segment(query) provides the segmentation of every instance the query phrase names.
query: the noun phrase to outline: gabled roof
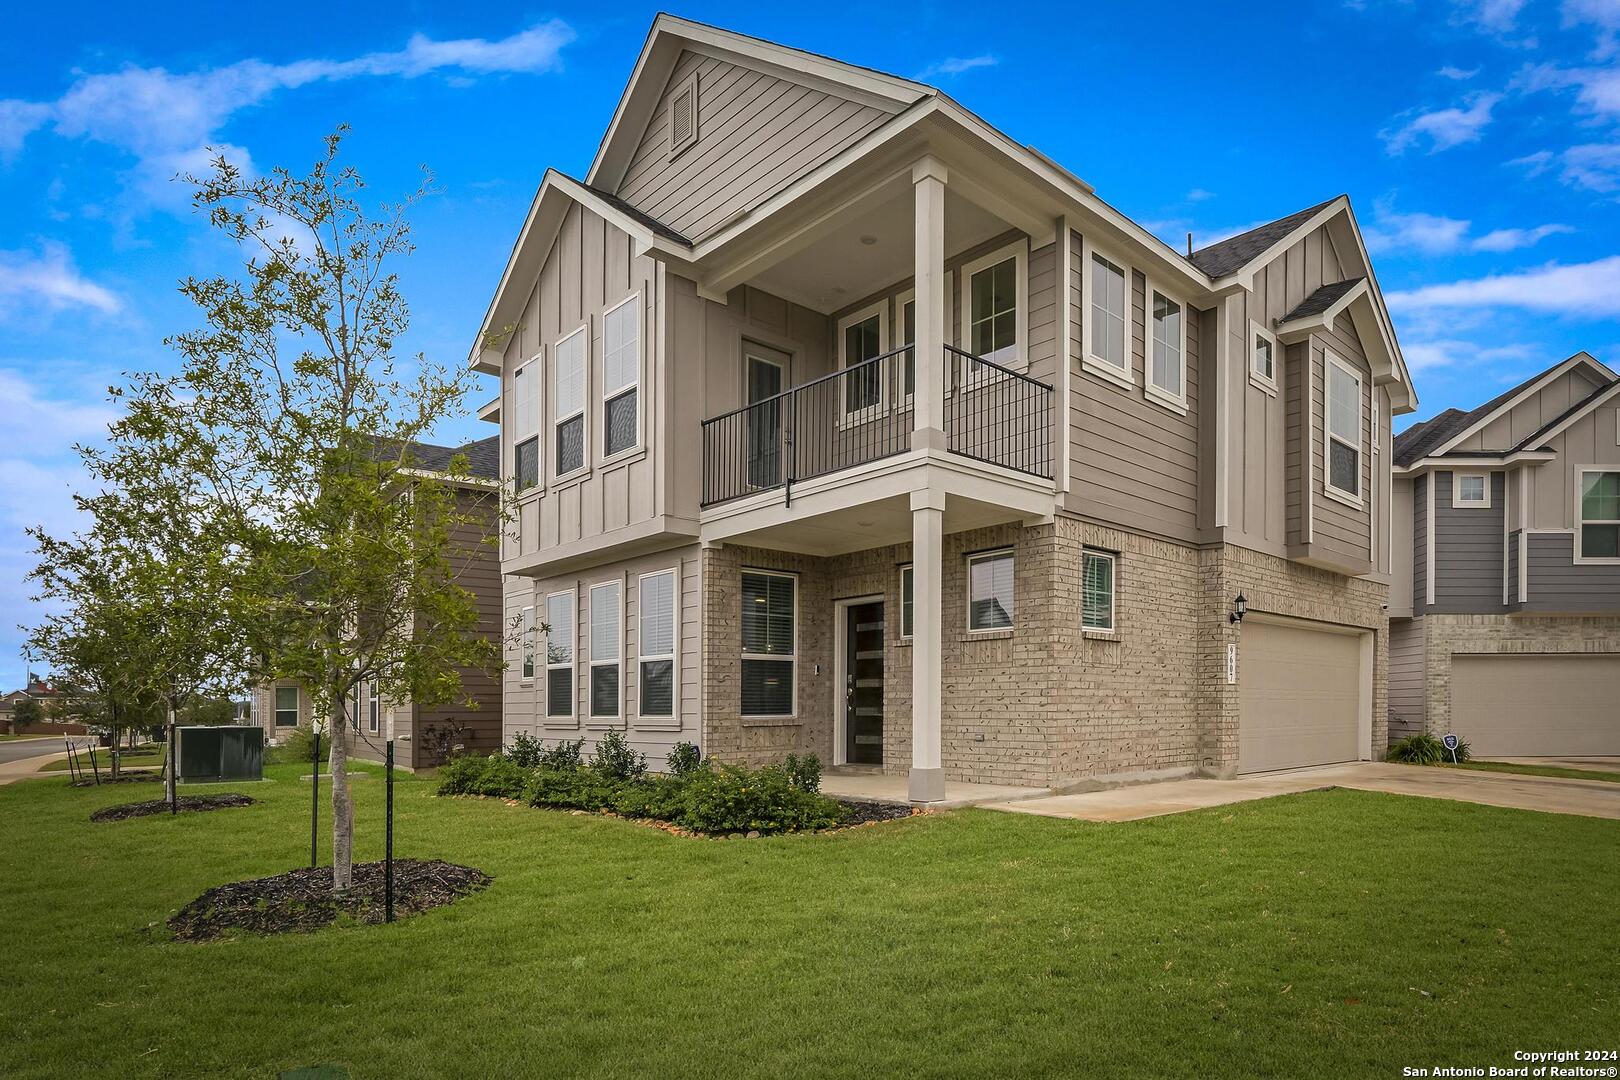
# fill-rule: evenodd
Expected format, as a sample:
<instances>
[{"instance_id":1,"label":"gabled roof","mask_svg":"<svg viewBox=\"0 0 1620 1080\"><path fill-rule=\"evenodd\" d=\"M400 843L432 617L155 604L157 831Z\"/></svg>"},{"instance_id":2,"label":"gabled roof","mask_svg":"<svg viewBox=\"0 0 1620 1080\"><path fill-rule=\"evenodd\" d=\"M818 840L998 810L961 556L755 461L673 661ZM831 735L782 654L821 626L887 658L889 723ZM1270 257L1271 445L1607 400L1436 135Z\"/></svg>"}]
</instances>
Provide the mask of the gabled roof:
<instances>
[{"instance_id":1,"label":"gabled roof","mask_svg":"<svg viewBox=\"0 0 1620 1080\"><path fill-rule=\"evenodd\" d=\"M1424 458L1444 456L1457 443L1488 423L1500 412L1509 409L1575 367L1588 367L1602 381L1594 391L1514 446L1500 449L1507 453L1536 448L1559 426L1594 405L1620 381L1620 376L1583 351L1530 377L1472 410L1447 409L1430 420L1414 426L1394 439L1394 465L1405 468Z\"/></svg>"},{"instance_id":2,"label":"gabled roof","mask_svg":"<svg viewBox=\"0 0 1620 1080\"><path fill-rule=\"evenodd\" d=\"M1194 251L1190 257L1194 265L1214 279L1235 273L1290 235L1295 230L1338 200L1346 197L1341 195Z\"/></svg>"},{"instance_id":3,"label":"gabled roof","mask_svg":"<svg viewBox=\"0 0 1620 1080\"><path fill-rule=\"evenodd\" d=\"M1357 277L1321 286L1298 304L1295 308L1284 315L1281 321L1285 323L1320 315L1328 311L1341 299L1367 279L1363 277Z\"/></svg>"},{"instance_id":4,"label":"gabled roof","mask_svg":"<svg viewBox=\"0 0 1620 1080\"><path fill-rule=\"evenodd\" d=\"M465 454L468 460L468 474L476 479L499 480L500 466L500 436L497 434L454 447L417 441L409 444L412 467L425 472L444 472L449 469L452 459L459 454ZM380 445L392 456L398 448L398 444L379 440Z\"/></svg>"}]
</instances>

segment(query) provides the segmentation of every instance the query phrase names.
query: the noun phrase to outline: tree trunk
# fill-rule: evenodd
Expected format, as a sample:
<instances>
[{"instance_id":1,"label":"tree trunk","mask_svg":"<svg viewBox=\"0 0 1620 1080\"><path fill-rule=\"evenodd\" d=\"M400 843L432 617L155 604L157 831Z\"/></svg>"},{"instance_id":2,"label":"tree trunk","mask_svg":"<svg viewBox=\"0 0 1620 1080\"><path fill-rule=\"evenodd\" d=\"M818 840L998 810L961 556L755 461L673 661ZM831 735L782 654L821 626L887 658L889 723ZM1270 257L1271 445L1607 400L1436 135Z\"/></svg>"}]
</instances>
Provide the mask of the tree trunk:
<instances>
[{"instance_id":1,"label":"tree trunk","mask_svg":"<svg viewBox=\"0 0 1620 1080\"><path fill-rule=\"evenodd\" d=\"M168 761L167 773L168 777L166 796L172 808L176 805L178 764L176 738L176 712L171 701L166 703L166 738L165 755Z\"/></svg>"},{"instance_id":2,"label":"tree trunk","mask_svg":"<svg viewBox=\"0 0 1620 1080\"><path fill-rule=\"evenodd\" d=\"M120 775L120 762L121 756L119 718L119 710L116 704L111 704L109 710L111 722L111 737L109 741L111 776L115 781Z\"/></svg>"},{"instance_id":3,"label":"tree trunk","mask_svg":"<svg viewBox=\"0 0 1620 1080\"><path fill-rule=\"evenodd\" d=\"M353 806L347 774L348 729L344 709L344 699L342 689L334 684L332 704L330 710L330 784L332 792L333 852L333 887L335 892L345 892L352 882Z\"/></svg>"}]
</instances>

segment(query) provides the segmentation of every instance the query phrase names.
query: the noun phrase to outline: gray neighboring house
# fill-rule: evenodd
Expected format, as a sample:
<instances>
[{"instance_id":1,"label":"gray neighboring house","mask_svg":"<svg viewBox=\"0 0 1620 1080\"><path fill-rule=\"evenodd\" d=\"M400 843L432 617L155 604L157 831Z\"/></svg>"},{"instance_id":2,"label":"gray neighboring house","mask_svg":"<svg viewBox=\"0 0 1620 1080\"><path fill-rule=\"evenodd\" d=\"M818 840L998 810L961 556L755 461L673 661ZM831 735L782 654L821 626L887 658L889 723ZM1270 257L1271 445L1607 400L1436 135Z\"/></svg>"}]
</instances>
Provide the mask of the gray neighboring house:
<instances>
[{"instance_id":1,"label":"gray neighboring house","mask_svg":"<svg viewBox=\"0 0 1620 1080\"><path fill-rule=\"evenodd\" d=\"M1043 786L1251 772L1382 755L1390 548L1390 417L1414 410L1416 399L1349 198L1337 196L1196 252L1179 251L1112 207L1086 181L920 82L662 14L655 20L594 160L582 180L548 171L521 226L468 360L502 387L479 415L501 424L502 474L516 492L516 514L502 548L506 616L531 630L508 647L504 727L552 742L621 731L656 763L679 740L721 759L759 763L810 750L835 767L906 775L913 800L939 800L946 780Z\"/></svg>"},{"instance_id":2,"label":"gray neighboring house","mask_svg":"<svg viewBox=\"0 0 1620 1080\"><path fill-rule=\"evenodd\" d=\"M1402 433L1395 441L1395 499L1398 563L1392 594L1389 698L1391 735L1456 731L1479 756L1620 755L1620 376L1583 351L1468 412L1451 409Z\"/></svg>"},{"instance_id":3,"label":"gray neighboring house","mask_svg":"<svg viewBox=\"0 0 1620 1080\"><path fill-rule=\"evenodd\" d=\"M461 668L462 687L479 706L475 709L454 705L429 707L412 701L385 699L370 687L363 687L350 706L359 728L350 748L355 757L383 761L387 739L396 739L396 764L406 768L428 768L440 764L436 737L448 730L457 731L456 742L478 752L490 752L502 746L500 673ZM472 593L480 615L479 633L494 641L502 637L500 572L497 552L491 541L496 526L499 466L499 437L491 436L456 447L417 442L411 449L418 472L443 472L458 453L467 455L469 476L459 483L458 498L462 507L488 523L483 528L469 523L456 527L451 565L458 582ZM313 722L311 699L296 679L259 684L250 695L249 722L265 728L267 742L274 744L297 726Z\"/></svg>"}]
</instances>

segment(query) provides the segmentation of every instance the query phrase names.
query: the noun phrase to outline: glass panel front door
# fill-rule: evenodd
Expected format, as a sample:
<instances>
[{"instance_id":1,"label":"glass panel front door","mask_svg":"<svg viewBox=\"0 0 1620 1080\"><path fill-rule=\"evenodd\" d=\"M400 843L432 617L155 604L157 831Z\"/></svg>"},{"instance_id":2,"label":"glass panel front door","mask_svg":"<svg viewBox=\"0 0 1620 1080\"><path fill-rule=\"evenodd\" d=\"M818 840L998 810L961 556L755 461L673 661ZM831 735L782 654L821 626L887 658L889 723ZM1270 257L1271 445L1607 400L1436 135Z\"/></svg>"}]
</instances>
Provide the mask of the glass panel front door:
<instances>
[{"instance_id":1,"label":"glass panel front door","mask_svg":"<svg viewBox=\"0 0 1620 1080\"><path fill-rule=\"evenodd\" d=\"M875 602L850 606L845 609L845 760L851 764L883 764L884 668L884 603Z\"/></svg>"}]
</instances>

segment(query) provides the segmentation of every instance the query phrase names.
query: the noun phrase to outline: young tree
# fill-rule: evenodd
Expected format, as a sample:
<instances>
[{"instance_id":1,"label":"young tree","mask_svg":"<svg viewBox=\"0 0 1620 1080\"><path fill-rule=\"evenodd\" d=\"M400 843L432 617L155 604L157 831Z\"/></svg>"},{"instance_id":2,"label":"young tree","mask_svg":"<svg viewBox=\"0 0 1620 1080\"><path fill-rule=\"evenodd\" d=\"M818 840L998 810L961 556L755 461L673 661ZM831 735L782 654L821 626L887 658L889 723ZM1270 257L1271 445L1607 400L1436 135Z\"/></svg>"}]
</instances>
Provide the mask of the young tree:
<instances>
[{"instance_id":1,"label":"young tree","mask_svg":"<svg viewBox=\"0 0 1620 1080\"><path fill-rule=\"evenodd\" d=\"M194 205L245 252L244 278L186 279L181 291L200 308L204 326L170 339L184 361L178 378L141 380L131 400L131 424L167 466L197 479L189 499L207 504L209 520L225 522L225 544L243 555L228 576L230 599L246 654L262 658L255 675L299 679L329 731L335 890L346 890L352 879L353 811L346 762L357 725L347 706L358 687L375 679L383 696L431 704L464 697L457 667L499 667L499 645L479 638L472 596L456 582L450 558L452 530L478 521L459 506L452 485L416 470L410 446L439 420L460 412L472 373L450 372L419 357L400 365L393 352L409 316L391 264L412 251L405 212L425 191L371 219L359 203L362 179L337 161L343 128L326 139L326 152L306 177L280 170L252 179L220 157L195 185ZM451 462L450 477L466 477L466 461Z\"/></svg>"},{"instance_id":2,"label":"young tree","mask_svg":"<svg viewBox=\"0 0 1620 1080\"><path fill-rule=\"evenodd\" d=\"M25 696L18 699L13 706L11 717L14 730L40 722L44 716L43 708L38 700L32 697Z\"/></svg>"}]
</instances>

